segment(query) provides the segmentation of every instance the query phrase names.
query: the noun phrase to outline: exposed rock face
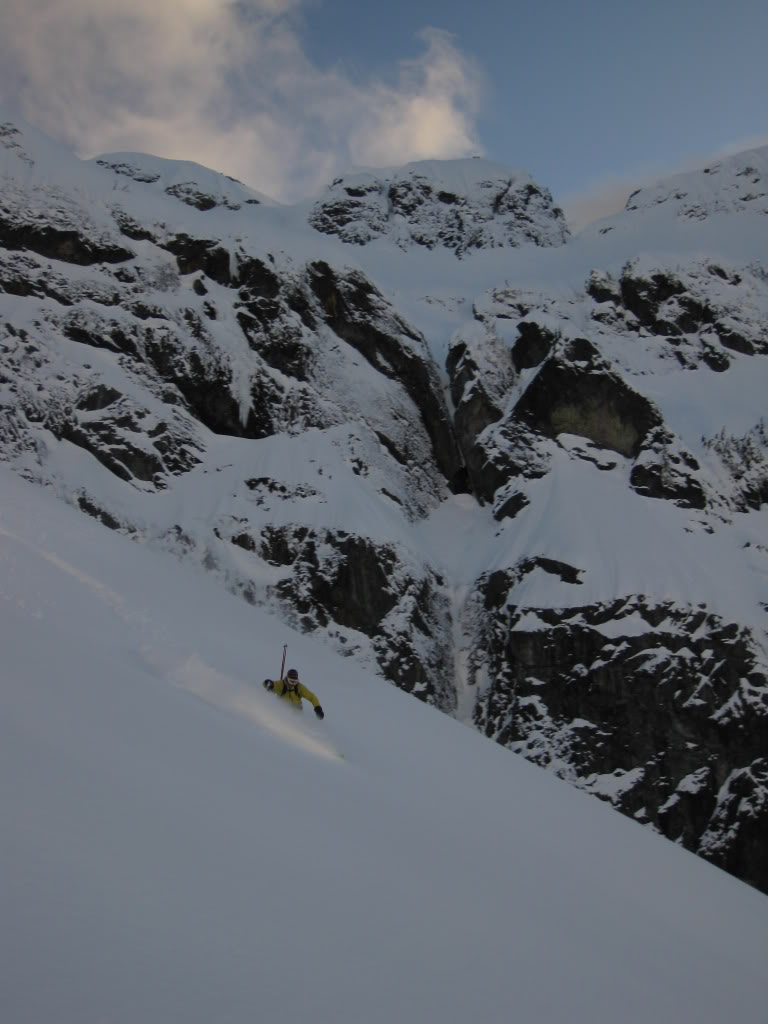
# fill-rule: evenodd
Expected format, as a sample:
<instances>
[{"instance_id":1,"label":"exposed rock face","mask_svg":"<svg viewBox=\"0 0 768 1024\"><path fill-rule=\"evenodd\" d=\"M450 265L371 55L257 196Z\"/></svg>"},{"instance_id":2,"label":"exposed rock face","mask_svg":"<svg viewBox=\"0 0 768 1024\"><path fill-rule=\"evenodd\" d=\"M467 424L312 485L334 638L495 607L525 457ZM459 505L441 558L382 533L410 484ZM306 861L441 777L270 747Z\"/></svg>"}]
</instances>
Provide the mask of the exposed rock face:
<instances>
[{"instance_id":1,"label":"exposed rock face","mask_svg":"<svg viewBox=\"0 0 768 1024\"><path fill-rule=\"evenodd\" d=\"M152 387L155 397L218 434L255 439L343 422L350 418L369 423L389 455L414 477L414 493L424 486L423 473L432 478L431 492L440 491L439 478L460 479L462 465L438 377L425 355L424 339L400 318L361 272L338 272L318 262L298 272L276 272L264 261L241 252L232 254L218 242L178 234L159 244L160 259L152 266L142 262L119 276L105 267L97 268L91 280L70 280L33 250L11 256L0 268L0 283L7 294L54 300L33 340L9 327L6 351L14 397L20 380L38 376L42 364L54 368L60 360L54 336L121 356L127 375ZM79 413L78 396L67 394L65 414L33 411L34 402L22 404L36 422L93 454L122 479L157 483L162 472L182 472L196 462L185 455L175 457L155 432L160 416L117 417ZM328 395L330 364L338 362L340 340L362 355L373 369L391 379L407 408L396 421L360 406L358 397ZM229 319L238 324L234 350L221 347L214 338L219 312L209 296L212 284L226 290L218 296ZM39 354L30 373L25 367L25 356L31 349ZM158 299L152 306L139 299L152 289ZM92 372L72 380L88 387ZM115 409L124 396L113 388ZM175 268L161 251L173 253ZM157 454L162 446L166 449L165 462ZM122 448L121 459L111 457L118 448ZM103 387L96 378L91 391Z\"/></svg>"},{"instance_id":2,"label":"exposed rock face","mask_svg":"<svg viewBox=\"0 0 768 1024\"><path fill-rule=\"evenodd\" d=\"M444 582L435 572L405 562L391 545L376 545L366 538L330 530L319 534L302 526L266 530L261 542L261 552L268 564L290 567L290 573L277 584L276 591L288 615L306 631L327 630L343 653L363 658L372 656L391 680L403 689L450 713L455 708L449 604L444 592Z\"/></svg>"},{"instance_id":3,"label":"exposed rock face","mask_svg":"<svg viewBox=\"0 0 768 1024\"><path fill-rule=\"evenodd\" d=\"M636 260L625 265L619 283L619 306L634 315L639 326L677 346L690 344L689 336L695 336L704 352L700 355L705 362L717 343L727 349L747 354L767 351L760 313L756 316L736 290L743 281L742 275L734 270L728 271L713 263L706 262L692 268L684 275L671 269L658 268L640 269ZM728 362L715 357L709 367L718 371ZM685 347L678 357L685 365Z\"/></svg>"},{"instance_id":4,"label":"exposed rock face","mask_svg":"<svg viewBox=\"0 0 768 1024\"><path fill-rule=\"evenodd\" d=\"M559 358L548 359L516 405L515 415L537 433L554 439L560 434L575 434L591 441L599 448L615 451L629 458L637 456L650 430L660 422L659 414L644 397L633 391L600 360L597 350L587 339L573 339L563 350Z\"/></svg>"},{"instance_id":5,"label":"exposed rock face","mask_svg":"<svg viewBox=\"0 0 768 1024\"><path fill-rule=\"evenodd\" d=\"M2 403L5 415L0 431L6 456L13 452L36 451L38 431L45 431L53 437L73 444L94 456L110 473L143 489L164 489L170 476L186 472L200 461L201 445L196 431L179 409L158 402L143 407L133 395L125 394L103 383L96 383L86 374L74 376L41 394L36 384L41 368L52 372L54 365L51 350L45 342L17 332L7 334L0 341L5 370L2 381Z\"/></svg>"},{"instance_id":6,"label":"exposed rock face","mask_svg":"<svg viewBox=\"0 0 768 1024\"><path fill-rule=\"evenodd\" d=\"M619 278L594 270L586 283L584 295L563 305L552 295L497 288L474 305L480 330L456 332L447 362L459 441L475 494L499 509L519 511L521 491L514 492L514 480L535 479L547 473L553 448L566 435L584 438L587 448L568 445L572 455L599 462L609 469L617 463L595 452L614 452L630 461L630 485L642 496L670 499L681 507L704 510L709 502L731 507L758 507L765 474L761 440L707 440L709 451L718 451L733 473L751 478L741 500L715 476L704 472L699 459L663 421L663 415L642 392L642 377L659 372L669 360L690 371L701 367L720 373L729 369L733 353L754 355L766 353L765 284L760 270L727 268L703 259L673 269L634 260L625 265ZM742 448L748 465L734 469L733 451ZM636 360L626 355L640 348L647 368L638 371ZM574 333L576 319L586 326L584 333Z\"/></svg>"},{"instance_id":7,"label":"exposed rock face","mask_svg":"<svg viewBox=\"0 0 768 1024\"><path fill-rule=\"evenodd\" d=\"M390 176L362 175L337 179L329 188L327 197L317 202L310 216L310 224L320 232L336 235L345 242L363 245L377 238L388 237L403 249L416 245L429 249L448 248L461 258L476 249L513 247L528 243L546 246L562 245L569 234L561 210L553 205L551 194L523 174L513 175L483 160L415 163Z\"/></svg>"},{"instance_id":8,"label":"exposed rock face","mask_svg":"<svg viewBox=\"0 0 768 1024\"><path fill-rule=\"evenodd\" d=\"M473 722L490 737L611 803L619 809L764 890L768 888L764 846L756 836L768 834L768 796L765 785L765 749L768 727L768 670L763 629L722 618L704 602L694 605L617 590L613 600L594 602L578 597L599 567L591 558L579 566L536 553L534 546L510 568L486 574L464 608L469 690L474 696ZM700 438L696 454L670 427L652 398L654 377L673 362L690 373L727 374L735 353L753 360L765 351L766 298L762 274L695 259L686 268L628 262L619 276L593 271L581 297L497 289L475 304L476 329L456 333L447 359L458 436L475 493L492 506L496 519L512 518L528 534L538 510L549 511L536 497L540 483L555 478L562 460L586 462L640 496L697 516L687 528L714 534L733 514L762 507L766 496L766 438L762 420L744 435ZM525 595L553 590L559 585L557 604L531 604ZM743 553L764 567L763 554L749 541Z\"/></svg>"},{"instance_id":9,"label":"exposed rock face","mask_svg":"<svg viewBox=\"0 0 768 1024\"><path fill-rule=\"evenodd\" d=\"M186 234L182 233L167 239L162 246L176 256L179 272L183 275L200 272L221 285L228 286L232 279L230 263L230 252L215 240L192 238Z\"/></svg>"},{"instance_id":10,"label":"exposed rock face","mask_svg":"<svg viewBox=\"0 0 768 1024\"><path fill-rule=\"evenodd\" d=\"M383 297L361 273L353 272L339 277L326 263L318 262L309 267L309 283L312 291L321 304L326 322L335 334L359 351L376 370L402 383L420 413L425 428L431 440L437 465L454 489L461 489L462 461L454 438L453 429L441 391L440 383L432 363L424 359L423 340L389 308ZM395 455L405 462L406 452ZM396 454L396 448L389 444L389 448Z\"/></svg>"},{"instance_id":11,"label":"exposed rock face","mask_svg":"<svg viewBox=\"0 0 768 1024\"><path fill-rule=\"evenodd\" d=\"M119 244L107 234L82 221L80 210L63 197L52 219L50 210L40 213L34 206L30 207L18 197L4 193L0 208L0 246L9 251L30 251L44 257L80 266L90 266L96 263L120 263L130 260L133 256L132 252Z\"/></svg>"},{"instance_id":12,"label":"exposed rock face","mask_svg":"<svg viewBox=\"0 0 768 1024\"><path fill-rule=\"evenodd\" d=\"M703 510L706 506L707 500L703 486L696 476L701 467L695 457L679 445L670 433L662 428L657 428L648 436L641 452L635 461L630 474L630 484L639 495L670 500L680 507Z\"/></svg>"},{"instance_id":13,"label":"exposed rock face","mask_svg":"<svg viewBox=\"0 0 768 1024\"><path fill-rule=\"evenodd\" d=\"M481 582L476 598L477 646L489 656L491 683L476 705L475 722L487 734L537 763L548 766L631 815L760 888L768 888L766 860L756 838L768 823L764 781L768 718L765 662L749 630L723 621L702 606L688 609L671 603L649 604L637 596L613 603L555 609L521 607L514 603L514 588L533 569L557 574L578 586L578 571L563 565L530 559L513 570L491 574Z\"/></svg>"},{"instance_id":14,"label":"exposed rock face","mask_svg":"<svg viewBox=\"0 0 768 1024\"><path fill-rule=\"evenodd\" d=\"M629 459L637 459L648 446L661 422L661 415L646 398L632 389L585 337L542 341L546 328L532 333L529 320L524 334L528 365L515 364L514 369L536 370L522 391L513 385L503 399L503 383L515 377L512 366L501 367L492 355L498 347L493 338L476 343L474 357L470 358L465 341L457 335L448 358L458 433L475 492L487 501L494 502L499 491L518 478L535 479L546 474L549 464L547 439L555 443L561 434L583 437L594 449L613 451ZM481 374L478 363L494 363L494 375ZM638 480L647 483L652 471L638 468ZM533 348L527 348L530 337L537 337ZM487 392L494 386L493 399ZM512 350L513 363L518 348ZM503 494L504 504L510 496Z\"/></svg>"}]
</instances>

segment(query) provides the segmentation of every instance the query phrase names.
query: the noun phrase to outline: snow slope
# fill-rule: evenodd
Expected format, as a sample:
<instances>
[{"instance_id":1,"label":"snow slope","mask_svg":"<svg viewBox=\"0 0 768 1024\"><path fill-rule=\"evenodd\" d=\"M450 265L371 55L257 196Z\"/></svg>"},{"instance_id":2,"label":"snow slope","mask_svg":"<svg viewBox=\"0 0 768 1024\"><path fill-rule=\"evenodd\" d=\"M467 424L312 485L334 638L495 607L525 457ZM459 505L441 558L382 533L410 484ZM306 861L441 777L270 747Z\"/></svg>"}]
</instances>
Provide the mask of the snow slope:
<instances>
[{"instance_id":1,"label":"snow slope","mask_svg":"<svg viewBox=\"0 0 768 1024\"><path fill-rule=\"evenodd\" d=\"M0 999L3 1019L16 1022L285 1021L351 1022L503 1020L678 1024L765 1021L764 951L768 945L768 904L765 897L368 674L265 613L226 594L201 570L116 536L2 468L0 472L0 640L3 652L0 725ZM276 671L283 643L326 709L325 722L284 710L257 682Z\"/></svg>"}]
</instances>

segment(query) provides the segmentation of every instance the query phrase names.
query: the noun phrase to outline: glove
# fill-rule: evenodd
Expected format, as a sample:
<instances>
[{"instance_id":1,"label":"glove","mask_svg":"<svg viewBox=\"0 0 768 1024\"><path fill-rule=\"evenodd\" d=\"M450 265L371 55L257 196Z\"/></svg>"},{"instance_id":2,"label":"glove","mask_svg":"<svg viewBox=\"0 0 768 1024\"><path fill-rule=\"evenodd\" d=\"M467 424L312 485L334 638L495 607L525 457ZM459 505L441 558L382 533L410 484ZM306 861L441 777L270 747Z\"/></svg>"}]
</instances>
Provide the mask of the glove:
<instances>
[{"instance_id":1,"label":"glove","mask_svg":"<svg viewBox=\"0 0 768 1024\"><path fill-rule=\"evenodd\" d=\"M272 691L274 687L273 681L269 679L264 679L263 685L266 690Z\"/></svg>"},{"instance_id":2,"label":"glove","mask_svg":"<svg viewBox=\"0 0 768 1024\"><path fill-rule=\"evenodd\" d=\"M319 705L314 708L315 714L319 720L324 718L324 712L321 706Z\"/></svg>"}]
</instances>

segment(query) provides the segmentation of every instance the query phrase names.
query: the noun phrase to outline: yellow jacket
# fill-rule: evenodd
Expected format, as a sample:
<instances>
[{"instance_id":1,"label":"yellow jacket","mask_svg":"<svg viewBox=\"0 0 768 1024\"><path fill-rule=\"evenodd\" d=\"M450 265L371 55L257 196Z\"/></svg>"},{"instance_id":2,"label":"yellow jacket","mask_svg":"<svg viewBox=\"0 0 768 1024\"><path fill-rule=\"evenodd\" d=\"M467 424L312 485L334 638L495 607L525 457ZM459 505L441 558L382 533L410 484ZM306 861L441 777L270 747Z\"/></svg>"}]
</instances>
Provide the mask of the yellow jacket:
<instances>
[{"instance_id":1,"label":"yellow jacket","mask_svg":"<svg viewBox=\"0 0 768 1024\"><path fill-rule=\"evenodd\" d=\"M316 695L300 682L292 683L291 681L282 679L274 681L272 689L275 694L283 699L290 701L298 709L302 709L302 698L308 700L316 709L319 705L319 701Z\"/></svg>"}]
</instances>

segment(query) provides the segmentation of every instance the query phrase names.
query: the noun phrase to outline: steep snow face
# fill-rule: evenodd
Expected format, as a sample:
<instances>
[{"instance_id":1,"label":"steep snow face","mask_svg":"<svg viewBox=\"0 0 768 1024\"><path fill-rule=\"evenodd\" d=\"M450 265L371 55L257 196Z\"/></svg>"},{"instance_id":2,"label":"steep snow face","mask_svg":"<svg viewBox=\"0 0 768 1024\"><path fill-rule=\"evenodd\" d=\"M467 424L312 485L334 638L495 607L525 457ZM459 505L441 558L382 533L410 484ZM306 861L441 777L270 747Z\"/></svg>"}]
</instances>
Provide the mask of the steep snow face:
<instances>
[{"instance_id":1,"label":"steep snow face","mask_svg":"<svg viewBox=\"0 0 768 1024\"><path fill-rule=\"evenodd\" d=\"M763 1024L768 911L765 897L416 701L268 613L224 593L209 573L113 534L0 467L0 647L4 653L0 694L0 885L3 1018L11 1021L134 1024L138 1021L243 1024L254 1019L349 1024L401 1021L495 1024L502 1020L684 1024ZM284 707L259 682L278 671L282 643L327 712L323 722Z\"/></svg>"},{"instance_id":2,"label":"steep snow face","mask_svg":"<svg viewBox=\"0 0 768 1024\"><path fill-rule=\"evenodd\" d=\"M219 584L381 675L765 889L768 725L765 506L768 484L765 423L768 254L763 219L744 209L702 220L676 217L668 202L630 211L563 244L538 245L561 220L556 210L515 205L532 183L479 161L422 165L345 180L332 187L358 227L379 216L366 245L306 224L311 203L285 209L203 168L124 153L82 164L27 128L5 121L2 136L3 201L0 210L0 456L22 474L117 532L206 568ZM473 231L489 243L461 259ZM533 221L544 235L525 239Z\"/></svg>"},{"instance_id":3,"label":"steep snow face","mask_svg":"<svg viewBox=\"0 0 768 1024\"><path fill-rule=\"evenodd\" d=\"M337 179L312 209L308 221L317 231L338 236L343 242L364 245L378 238L387 238L404 250L416 246L432 249L439 247L447 248L460 257L479 249L515 247L530 243L542 246L556 246L564 243L568 234L562 211L553 205L551 194L522 172L510 171L480 159L440 162L430 161L414 163L388 174L366 173Z\"/></svg>"}]
</instances>

